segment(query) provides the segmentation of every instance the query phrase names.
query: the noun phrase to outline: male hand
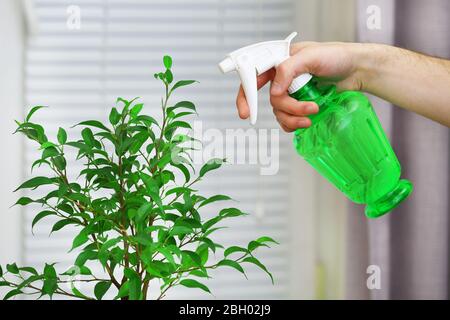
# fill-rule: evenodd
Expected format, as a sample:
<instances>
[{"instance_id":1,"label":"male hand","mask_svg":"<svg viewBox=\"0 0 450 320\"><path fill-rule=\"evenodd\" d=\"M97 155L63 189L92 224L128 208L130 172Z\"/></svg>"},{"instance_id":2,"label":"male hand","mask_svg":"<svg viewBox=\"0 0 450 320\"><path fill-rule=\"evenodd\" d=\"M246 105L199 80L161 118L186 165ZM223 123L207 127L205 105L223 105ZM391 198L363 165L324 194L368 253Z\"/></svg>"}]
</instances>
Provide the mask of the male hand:
<instances>
[{"instance_id":1,"label":"male hand","mask_svg":"<svg viewBox=\"0 0 450 320\"><path fill-rule=\"evenodd\" d=\"M334 82L340 90L361 90L363 86L362 77L357 67L362 45L354 43L331 43L301 42L291 45L291 57L286 60L275 69L273 68L258 76L257 80L258 90L271 81L270 100L275 117L284 131L291 132L299 128L305 128L311 126L311 121L307 116L318 112L319 108L315 102L301 102L289 97L287 90L293 79L302 73L310 73L319 78L320 82ZM249 118L249 109L242 86L240 86L236 102L240 118L245 119Z\"/></svg>"}]
</instances>

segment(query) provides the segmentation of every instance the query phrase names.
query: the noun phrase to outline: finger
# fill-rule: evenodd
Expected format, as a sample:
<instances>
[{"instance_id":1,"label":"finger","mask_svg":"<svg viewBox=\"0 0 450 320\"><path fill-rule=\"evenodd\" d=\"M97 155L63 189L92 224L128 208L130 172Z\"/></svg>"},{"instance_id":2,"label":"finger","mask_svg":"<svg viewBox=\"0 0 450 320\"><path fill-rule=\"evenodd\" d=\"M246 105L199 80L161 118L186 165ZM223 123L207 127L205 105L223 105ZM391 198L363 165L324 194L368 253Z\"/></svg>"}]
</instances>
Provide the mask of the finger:
<instances>
[{"instance_id":1,"label":"finger","mask_svg":"<svg viewBox=\"0 0 450 320\"><path fill-rule=\"evenodd\" d=\"M302 41L300 42L299 42L291 44L290 49L290 55L294 55L295 54L301 50L308 47L313 46L321 44L320 43L312 41Z\"/></svg>"},{"instance_id":2,"label":"finger","mask_svg":"<svg viewBox=\"0 0 450 320\"><path fill-rule=\"evenodd\" d=\"M296 130L292 129L291 129L287 127L283 124L280 122L279 123L279 124L283 130L284 131L288 133L290 133Z\"/></svg>"},{"instance_id":3,"label":"finger","mask_svg":"<svg viewBox=\"0 0 450 320\"><path fill-rule=\"evenodd\" d=\"M280 96L271 96L270 101L273 108L279 111L282 111L291 115L298 116L303 116L318 113L319 109L318 105L314 102L306 101L298 101L287 95Z\"/></svg>"},{"instance_id":4,"label":"finger","mask_svg":"<svg viewBox=\"0 0 450 320\"><path fill-rule=\"evenodd\" d=\"M258 90L265 85L265 84L274 79L276 72L274 68L272 68L267 71L263 73L257 77L257 84Z\"/></svg>"},{"instance_id":5,"label":"finger","mask_svg":"<svg viewBox=\"0 0 450 320\"><path fill-rule=\"evenodd\" d=\"M246 119L249 117L250 113L249 108L242 85L239 88L238 94L236 100L236 104L238 111L238 113L241 119ZM272 68L257 77L257 86L259 90L262 87L267 83L274 78L275 74L275 69Z\"/></svg>"},{"instance_id":6,"label":"finger","mask_svg":"<svg viewBox=\"0 0 450 320\"><path fill-rule=\"evenodd\" d=\"M283 129L286 128L289 130L293 131L299 128L306 128L310 126L311 125L311 121L309 118L305 117L301 117L293 116L284 112L280 111L274 111L274 113L279 123L283 125Z\"/></svg>"},{"instance_id":7,"label":"finger","mask_svg":"<svg viewBox=\"0 0 450 320\"><path fill-rule=\"evenodd\" d=\"M295 54L277 66L275 75L274 79L272 83L271 94L276 95L280 95L286 92L289 86L294 78L301 74L308 73L314 74L314 70L317 66L317 57L311 51L304 47L304 50L300 53Z\"/></svg>"},{"instance_id":8,"label":"finger","mask_svg":"<svg viewBox=\"0 0 450 320\"><path fill-rule=\"evenodd\" d=\"M281 95L286 92L289 86L296 75L307 72L305 67L303 64L303 59L300 59L299 55L294 55L289 58L279 65L277 66L275 76L273 82L272 80L271 93L273 95Z\"/></svg>"},{"instance_id":9,"label":"finger","mask_svg":"<svg viewBox=\"0 0 450 320\"><path fill-rule=\"evenodd\" d=\"M248 118L250 113L249 111L249 107L245 97L245 93L244 93L242 85L240 85L238 93L236 100L236 104L238 111L239 117L242 119L246 119Z\"/></svg>"},{"instance_id":10,"label":"finger","mask_svg":"<svg viewBox=\"0 0 450 320\"><path fill-rule=\"evenodd\" d=\"M277 115L278 114L275 110L273 111L276 119L280 126L283 130L284 131L288 133L289 133L295 130L296 129L292 129L287 126L279 119Z\"/></svg>"}]
</instances>

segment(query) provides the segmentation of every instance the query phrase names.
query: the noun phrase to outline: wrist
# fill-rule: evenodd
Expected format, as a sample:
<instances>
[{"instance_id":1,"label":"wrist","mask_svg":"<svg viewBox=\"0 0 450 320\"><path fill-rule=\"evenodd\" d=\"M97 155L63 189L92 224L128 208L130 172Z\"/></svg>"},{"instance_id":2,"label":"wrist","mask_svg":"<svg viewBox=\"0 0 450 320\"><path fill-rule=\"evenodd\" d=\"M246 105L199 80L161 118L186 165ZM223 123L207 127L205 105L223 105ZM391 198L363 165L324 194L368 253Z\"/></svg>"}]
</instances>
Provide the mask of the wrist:
<instances>
[{"instance_id":1,"label":"wrist","mask_svg":"<svg viewBox=\"0 0 450 320\"><path fill-rule=\"evenodd\" d=\"M355 64L355 77L359 84L360 90L371 93L375 86L375 82L380 79L382 71L382 67L385 63L386 52L390 47L386 45L369 43L355 43L355 48L353 48L354 55L353 60Z\"/></svg>"}]
</instances>

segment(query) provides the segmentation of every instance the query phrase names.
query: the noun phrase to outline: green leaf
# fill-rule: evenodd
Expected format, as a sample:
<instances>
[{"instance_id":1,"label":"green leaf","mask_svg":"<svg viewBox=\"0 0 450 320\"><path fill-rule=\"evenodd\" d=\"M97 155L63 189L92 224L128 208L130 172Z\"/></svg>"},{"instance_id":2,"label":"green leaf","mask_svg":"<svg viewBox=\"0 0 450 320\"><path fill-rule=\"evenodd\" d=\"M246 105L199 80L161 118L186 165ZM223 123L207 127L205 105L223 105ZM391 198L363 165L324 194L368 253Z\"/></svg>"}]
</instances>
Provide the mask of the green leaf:
<instances>
[{"instance_id":1,"label":"green leaf","mask_svg":"<svg viewBox=\"0 0 450 320\"><path fill-rule=\"evenodd\" d=\"M148 191L154 193L158 193L159 191L159 187L157 181L152 177L144 173L141 173L140 176L141 179L144 183Z\"/></svg>"},{"instance_id":2,"label":"green leaf","mask_svg":"<svg viewBox=\"0 0 450 320\"><path fill-rule=\"evenodd\" d=\"M201 228L202 226L202 224L198 220L191 218L178 218L175 224L177 226L186 226L190 228Z\"/></svg>"},{"instance_id":3,"label":"green leaf","mask_svg":"<svg viewBox=\"0 0 450 320\"><path fill-rule=\"evenodd\" d=\"M44 279L42 275L36 275L38 274L34 275L33 275L26 279L21 283L17 286L17 290L18 288L19 290L25 287L26 287L32 283L36 281Z\"/></svg>"},{"instance_id":4,"label":"green leaf","mask_svg":"<svg viewBox=\"0 0 450 320\"><path fill-rule=\"evenodd\" d=\"M139 115L132 121L135 122L140 122L146 126L149 127L153 124L156 124L158 127L158 123L153 117L146 115Z\"/></svg>"},{"instance_id":5,"label":"green leaf","mask_svg":"<svg viewBox=\"0 0 450 320\"><path fill-rule=\"evenodd\" d=\"M274 284L274 280L272 275L268 270L259 260L254 257L245 257L247 258L243 259L243 262L246 262L254 264L260 268L269 275L270 279L271 277L272 284Z\"/></svg>"},{"instance_id":6,"label":"green leaf","mask_svg":"<svg viewBox=\"0 0 450 320\"><path fill-rule=\"evenodd\" d=\"M65 169L67 164L65 158L62 156L57 156L52 159L53 164L57 167L55 168L59 169L61 171Z\"/></svg>"},{"instance_id":7,"label":"green leaf","mask_svg":"<svg viewBox=\"0 0 450 320\"><path fill-rule=\"evenodd\" d=\"M141 291L141 279L138 273L134 270L130 268L126 268L124 271L124 275L128 278L129 286L129 296L130 300L138 300L140 299Z\"/></svg>"},{"instance_id":8,"label":"green leaf","mask_svg":"<svg viewBox=\"0 0 450 320\"><path fill-rule=\"evenodd\" d=\"M168 248L164 247L161 247L156 250L161 253L167 260L170 263L175 267L176 265L175 261L173 257L173 256Z\"/></svg>"},{"instance_id":9,"label":"green leaf","mask_svg":"<svg viewBox=\"0 0 450 320\"><path fill-rule=\"evenodd\" d=\"M169 82L169 84L172 83L173 79L173 75L170 69L167 69L165 72L165 78L168 84Z\"/></svg>"},{"instance_id":10,"label":"green leaf","mask_svg":"<svg viewBox=\"0 0 450 320\"><path fill-rule=\"evenodd\" d=\"M171 123L170 124L166 129L167 131L172 130L178 128L183 128L192 129L191 125L187 122L183 121L175 121Z\"/></svg>"},{"instance_id":11,"label":"green leaf","mask_svg":"<svg viewBox=\"0 0 450 320\"><path fill-rule=\"evenodd\" d=\"M172 66L172 58L170 56L166 55L163 58L163 62L165 67L168 69L170 69Z\"/></svg>"},{"instance_id":12,"label":"green leaf","mask_svg":"<svg viewBox=\"0 0 450 320\"><path fill-rule=\"evenodd\" d=\"M71 289L73 294L79 298L87 300L91 300L91 298L90 298L77 289L75 286L72 286Z\"/></svg>"},{"instance_id":13,"label":"green leaf","mask_svg":"<svg viewBox=\"0 0 450 320\"><path fill-rule=\"evenodd\" d=\"M64 275L74 276L79 275L92 275L92 272L88 267L84 266L73 266L71 267L63 273L61 274Z\"/></svg>"},{"instance_id":14,"label":"green leaf","mask_svg":"<svg viewBox=\"0 0 450 320\"><path fill-rule=\"evenodd\" d=\"M19 205L24 206L34 202L34 200L28 197L22 197L13 205Z\"/></svg>"},{"instance_id":15,"label":"green leaf","mask_svg":"<svg viewBox=\"0 0 450 320\"><path fill-rule=\"evenodd\" d=\"M34 228L35 224L45 217L51 215L56 215L56 213L52 211L45 210L38 213L34 218L32 222L32 229Z\"/></svg>"},{"instance_id":16,"label":"green leaf","mask_svg":"<svg viewBox=\"0 0 450 320\"><path fill-rule=\"evenodd\" d=\"M80 142L67 142L66 145L76 148L78 148L80 153L91 153L91 148L85 144Z\"/></svg>"},{"instance_id":17,"label":"green leaf","mask_svg":"<svg viewBox=\"0 0 450 320\"><path fill-rule=\"evenodd\" d=\"M224 160L222 159L215 158L210 160L205 164L202 167L200 171L199 176L200 177L204 176L206 173L212 170L214 170L218 168L223 164Z\"/></svg>"},{"instance_id":18,"label":"green leaf","mask_svg":"<svg viewBox=\"0 0 450 320\"><path fill-rule=\"evenodd\" d=\"M104 296L111 286L111 282L107 281L101 281L96 284L94 290L95 297L99 300L102 300L103 296Z\"/></svg>"},{"instance_id":19,"label":"green leaf","mask_svg":"<svg viewBox=\"0 0 450 320\"><path fill-rule=\"evenodd\" d=\"M183 173L185 180L185 182L189 182L190 178L190 173L187 167L180 163L171 163L172 165L173 166L178 169Z\"/></svg>"},{"instance_id":20,"label":"green leaf","mask_svg":"<svg viewBox=\"0 0 450 320\"><path fill-rule=\"evenodd\" d=\"M240 210L236 208L224 208L219 212L219 216L220 216L223 218L237 217L238 216L246 215L246 213L245 213Z\"/></svg>"},{"instance_id":21,"label":"green leaf","mask_svg":"<svg viewBox=\"0 0 450 320\"><path fill-rule=\"evenodd\" d=\"M171 230L169 234L170 236L183 235L193 233L193 229L186 226L174 226Z\"/></svg>"},{"instance_id":22,"label":"green leaf","mask_svg":"<svg viewBox=\"0 0 450 320\"><path fill-rule=\"evenodd\" d=\"M204 244L199 245L197 249L196 248L196 253L200 256L201 260L201 265L205 265L208 260L209 256L209 248L207 244L206 243L202 243Z\"/></svg>"},{"instance_id":23,"label":"green leaf","mask_svg":"<svg viewBox=\"0 0 450 320\"><path fill-rule=\"evenodd\" d=\"M220 261L219 260L218 266L228 266L235 269L244 274L245 277L247 278L244 270L240 264L233 260L225 259Z\"/></svg>"},{"instance_id":24,"label":"green leaf","mask_svg":"<svg viewBox=\"0 0 450 320\"><path fill-rule=\"evenodd\" d=\"M143 107L143 103L139 103L139 104L134 105L130 111L130 115L132 118L136 118L141 111Z\"/></svg>"},{"instance_id":25,"label":"green leaf","mask_svg":"<svg viewBox=\"0 0 450 320\"><path fill-rule=\"evenodd\" d=\"M62 219L64 220L60 220L53 225L51 232L52 233L60 230L64 227L71 224L79 224L79 221L74 220L70 219Z\"/></svg>"},{"instance_id":26,"label":"green leaf","mask_svg":"<svg viewBox=\"0 0 450 320\"><path fill-rule=\"evenodd\" d=\"M189 85L194 83L198 81L192 80L179 80L181 81L177 81L171 89L171 92L175 90L180 87Z\"/></svg>"},{"instance_id":27,"label":"green leaf","mask_svg":"<svg viewBox=\"0 0 450 320\"><path fill-rule=\"evenodd\" d=\"M191 288L199 288L209 293L211 293L208 287L205 285L201 283L196 280L192 279L185 279L180 281L180 284L186 287Z\"/></svg>"},{"instance_id":28,"label":"green leaf","mask_svg":"<svg viewBox=\"0 0 450 320\"><path fill-rule=\"evenodd\" d=\"M58 280L55 268L51 265L50 264L46 264L44 268L44 281L42 289L42 293L51 297L57 289L58 287L57 282Z\"/></svg>"},{"instance_id":29,"label":"green leaf","mask_svg":"<svg viewBox=\"0 0 450 320\"><path fill-rule=\"evenodd\" d=\"M216 216L208 220L204 223L203 224L202 231L205 232L214 225L219 222L224 218L220 216Z\"/></svg>"},{"instance_id":30,"label":"green leaf","mask_svg":"<svg viewBox=\"0 0 450 320\"><path fill-rule=\"evenodd\" d=\"M75 266L82 267L87 262L85 261L99 259L99 256L96 251L86 250L88 251L82 251L78 256L75 261Z\"/></svg>"},{"instance_id":31,"label":"green leaf","mask_svg":"<svg viewBox=\"0 0 450 320\"><path fill-rule=\"evenodd\" d=\"M132 238L136 241L136 242L145 246L149 246L153 244L152 239L149 235L143 234L139 234Z\"/></svg>"},{"instance_id":32,"label":"green leaf","mask_svg":"<svg viewBox=\"0 0 450 320\"><path fill-rule=\"evenodd\" d=\"M76 125L74 126L78 126L81 125L94 127L105 130L106 131L110 131L106 126L99 121L95 120L87 120L89 121L84 121L79 123Z\"/></svg>"},{"instance_id":33,"label":"green leaf","mask_svg":"<svg viewBox=\"0 0 450 320\"><path fill-rule=\"evenodd\" d=\"M113 299L119 299L128 296L129 292L129 285L130 285L128 281L126 281L120 288L118 294L117 292L117 296Z\"/></svg>"},{"instance_id":34,"label":"green leaf","mask_svg":"<svg viewBox=\"0 0 450 320\"><path fill-rule=\"evenodd\" d=\"M183 256L188 256L197 266L201 266L202 265L202 261L200 256L196 253L192 251L188 250L183 250L182 253Z\"/></svg>"},{"instance_id":35,"label":"green leaf","mask_svg":"<svg viewBox=\"0 0 450 320\"><path fill-rule=\"evenodd\" d=\"M161 270L156 263L150 261L150 262L147 263L145 268L147 272L153 276L160 278L164 278L163 273L162 275Z\"/></svg>"},{"instance_id":36,"label":"green leaf","mask_svg":"<svg viewBox=\"0 0 450 320\"><path fill-rule=\"evenodd\" d=\"M129 151L132 155L133 154L139 151L144 143L145 143L149 136L148 132L144 131L137 134L133 137L133 141L129 149Z\"/></svg>"},{"instance_id":37,"label":"green leaf","mask_svg":"<svg viewBox=\"0 0 450 320\"><path fill-rule=\"evenodd\" d=\"M218 201L223 201L230 200L232 199L228 196L224 195L215 195L209 198L204 200L199 206L199 208L211 203Z\"/></svg>"},{"instance_id":38,"label":"green leaf","mask_svg":"<svg viewBox=\"0 0 450 320\"><path fill-rule=\"evenodd\" d=\"M186 187L177 187L170 189L166 192L166 196L170 195L175 193L177 196L186 192L193 192L194 190L190 188Z\"/></svg>"},{"instance_id":39,"label":"green leaf","mask_svg":"<svg viewBox=\"0 0 450 320\"><path fill-rule=\"evenodd\" d=\"M14 192L20 189L35 188L36 188L43 185L53 184L53 180L47 177L39 176L40 177L35 177L21 184L18 188L14 190Z\"/></svg>"},{"instance_id":40,"label":"green leaf","mask_svg":"<svg viewBox=\"0 0 450 320\"><path fill-rule=\"evenodd\" d=\"M35 166L38 165L39 168L42 164L46 163L45 164L51 165L49 164L51 163L46 160L39 159L35 161L34 161L31 167L31 172L32 172Z\"/></svg>"},{"instance_id":41,"label":"green leaf","mask_svg":"<svg viewBox=\"0 0 450 320\"><path fill-rule=\"evenodd\" d=\"M18 289L14 289L10 291L3 297L3 300L7 300L17 295L22 293L22 291Z\"/></svg>"},{"instance_id":42,"label":"green leaf","mask_svg":"<svg viewBox=\"0 0 450 320\"><path fill-rule=\"evenodd\" d=\"M46 148L45 148L43 152L42 153L42 159L46 159L52 157L58 156L60 154L57 148L51 146Z\"/></svg>"},{"instance_id":43,"label":"green leaf","mask_svg":"<svg viewBox=\"0 0 450 320\"><path fill-rule=\"evenodd\" d=\"M115 238L107 240L102 246L98 254L98 258L102 265L105 267L109 256L109 248L113 247L114 246L120 242L122 238L120 237L116 238Z\"/></svg>"},{"instance_id":44,"label":"green leaf","mask_svg":"<svg viewBox=\"0 0 450 320\"><path fill-rule=\"evenodd\" d=\"M118 293L116 297L113 299L119 299L125 297L129 295L129 283L127 280L120 288Z\"/></svg>"},{"instance_id":45,"label":"green leaf","mask_svg":"<svg viewBox=\"0 0 450 320\"><path fill-rule=\"evenodd\" d=\"M32 108L29 112L25 119L26 123L27 122L32 118L30 117L38 110L42 108L44 108L47 106L36 106Z\"/></svg>"},{"instance_id":46,"label":"green leaf","mask_svg":"<svg viewBox=\"0 0 450 320\"><path fill-rule=\"evenodd\" d=\"M197 114L193 112L185 111L187 112L182 112L175 114L172 115L171 118L174 119L180 118L186 116L194 114Z\"/></svg>"},{"instance_id":47,"label":"green leaf","mask_svg":"<svg viewBox=\"0 0 450 320\"><path fill-rule=\"evenodd\" d=\"M94 146L95 142L95 139L92 130L89 128L84 128L81 133L84 141L88 146Z\"/></svg>"},{"instance_id":48,"label":"green leaf","mask_svg":"<svg viewBox=\"0 0 450 320\"><path fill-rule=\"evenodd\" d=\"M29 139L34 140L42 144L48 141L48 138L46 137L44 128L40 125L28 122L19 125L15 132L20 132L26 135Z\"/></svg>"},{"instance_id":49,"label":"green leaf","mask_svg":"<svg viewBox=\"0 0 450 320\"><path fill-rule=\"evenodd\" d=\"M195 104L190 101L181 101L177 103L176 102L175 106L171 107L167 109L167 112L170 112L174 110L179 108L183 108L192 110L196 111Z\"/></svg>"},{"instance_id":50,"label":"green leaf","mask_svg":"<svg viewBox=\"0 0 450 320\"><path fill-rule=\"evenodd\" d=\"M48 142L44 142L43 145L42 143L39 149L41 150L51 147L56 147L56 146L53 142L47 141Z\"/></svg>"},{"instance_id":51,"label":"green leaf","mask_svg":"<svg viewBox=\"0 0 450 320\"><path fill-rule=\"evenodd\" d=\"M67 141L67 135L66 131L62 128L61 127L58 129L57 138L58 142L62 145L66 143Z\"/></svg>"},{"instance_id":52,"label":"green leaf","mask_svg":"<svg viewBox=\"0 0 450 320\"><path fill-rule=\"evenodd\" d=\"M207 247L211 249L215 254L216 251L216 247L220 246L219 245L214 243L212 240L206 237L203 237L199 238L200 241L205 243Z\"/></svg>"},{"instance_id":53,"label":"green leaf","mask_svg":"<svg viewBox=\"0 0 450 320\"><path fill-rule=\"evenodd\" d=\"M13 274L19 274L19 269L16 264L17 263L13 263L11 264L7 264L6 267L7 271Z\"/></svg>"},{"instance_id":54,"label":"green leaf","mask_svg":"<svg viewBox=\"0 0 450 320\"><path fill-rule=\"evenodd\" d=\"M237 246L231 246L224 251L224 256L226 257L232 254L232 253L239 252L248 253L248 250L245 248Z\"/></svg>"},{"instance_id":55,"label":"green leaf","mask_svg":"<svg viewBox=\"0 0 450 320\"><path fill-rule=\"evenodd\" d=\"M85 228L75 237L72 244L72 248L69 250L71 251L76 248L82 245L88 241L89 240L88 235L88 230Z\"/></svg>"},{"instance_id":56,"label":"green leaf","mask_svg":"<svg viewBox=\"0 0 450 320\"><path fill-rule=\"evenodd\" d=\"M268 247L270 247L266 244L257 242L258 241L250 241L247 247L249 252L251 252L258 248L259 247L263 246Z\"/></svg>"},{"instance_id":57,"label":"green leaf","mask_svg":"<svg viewBox=\"0 0 450 320\"><path fill-rule=\"evenodd\" d=\"M109 115L109 120L112 125L116 125L120 120L120 116L121 117L119 113L115 107L113 107Z\"/></svg>"},{"instance_id":58,"label":"green leaf","mask_svg":"<svg viewBox=\"0 0 450 320\"><path fill-rule=\"evenodd\" d=\"M261 237L254 241L256 241L260 243L273 242L271 243L279 244L278 242L271 238L267 236L262 236L264 237Z\"/></svg>"},{"instance_id":59,"label":"green leaf","mask_svg":"<svg viewBox=\"0 0 450 320\"><path fill-rule=\"evenodd\" d=\"M0 277L4 276L3 275L3 270L0 264Z\"/></svg>"},{"instance_id":60,"label":"green leaf","mask_svg":"<svg viewBox=\"0 0 450 320\"><path fill-rule=\"evenodd\" d=\"M27 272L32 274L34 275L38 275L38 273L36 269L32 267L22 267L18 269L20 269L20 271L22 271Z\"/></svg>"}]
</instances>

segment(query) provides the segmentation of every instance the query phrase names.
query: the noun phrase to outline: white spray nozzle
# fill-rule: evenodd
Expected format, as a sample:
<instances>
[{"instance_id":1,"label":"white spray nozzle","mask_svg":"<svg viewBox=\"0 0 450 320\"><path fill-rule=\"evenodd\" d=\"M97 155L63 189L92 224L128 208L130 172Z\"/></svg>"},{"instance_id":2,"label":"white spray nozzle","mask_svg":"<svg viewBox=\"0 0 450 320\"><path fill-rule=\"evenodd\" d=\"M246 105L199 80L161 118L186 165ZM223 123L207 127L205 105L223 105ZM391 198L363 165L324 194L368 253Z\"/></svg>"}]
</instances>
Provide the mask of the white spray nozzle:
<instances>
[{"instance_id":1,"label":"white spray nozzle","mask_svg":"<svg viewBox=\"0 0 450 320\"><path fill-rule=\"evenodd\" d=\"M290 56L290 46L291 40L298 34L293 31L286 39L273 41L262 42L244 47L230 53L219 65L220 70L224 73L232 71L237 71L240 77L241 81L250 110L250 121L253 126L256 123L258 106L257 95L257 76L272 68L277 66ZM295 82L295 88L291 85L288 91L294 92L307 83L313 77L309 74L304 74L293 80L293 86Z\"/></svg>"}]
</instances>

